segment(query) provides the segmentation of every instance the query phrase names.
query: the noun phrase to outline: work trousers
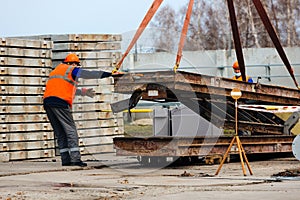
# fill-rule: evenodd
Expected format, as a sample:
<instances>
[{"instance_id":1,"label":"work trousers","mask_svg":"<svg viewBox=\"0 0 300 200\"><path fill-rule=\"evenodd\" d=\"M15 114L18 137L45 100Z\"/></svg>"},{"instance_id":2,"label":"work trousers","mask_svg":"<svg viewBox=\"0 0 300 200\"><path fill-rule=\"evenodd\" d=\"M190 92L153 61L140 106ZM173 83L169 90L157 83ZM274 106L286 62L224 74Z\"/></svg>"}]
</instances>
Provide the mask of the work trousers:
<instances>
[{"instance_id":1,"label":"work trousers","mask_svg":"<svg viewBox=\"0 0 300 200\"><path fill-rule=\"evenodd\" d=\"M81 157L79 149L78 140L78 135L75 123L73 118L72 113L70 108L60 108L48 106L44 107L55 134L57 138L59 148L62 162L62 164L67 164L71 162L77 162L81 161Z\"/></svg>"}]
</instances>

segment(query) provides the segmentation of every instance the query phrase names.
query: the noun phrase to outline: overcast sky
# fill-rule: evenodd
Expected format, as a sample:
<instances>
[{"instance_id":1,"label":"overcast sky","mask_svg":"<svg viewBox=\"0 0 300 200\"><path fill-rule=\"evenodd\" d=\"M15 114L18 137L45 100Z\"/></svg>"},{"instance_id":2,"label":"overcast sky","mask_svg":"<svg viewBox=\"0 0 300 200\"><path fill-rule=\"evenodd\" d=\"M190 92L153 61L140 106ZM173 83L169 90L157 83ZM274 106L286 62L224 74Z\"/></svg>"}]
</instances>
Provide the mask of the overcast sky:
<instances>
[{"instance_id":1,"label":"overcast sky","mask_svg":"<svg viewBox=\"0 0 300 200\"><path fill-rule=\"evenodd\" d=\"M1 0L1 7L0 18L1 30L0 37L19 36L46 34L86 33L97 33L102 34L107 33L120 34L131 31L136 30L141 22L146 13L154 0L67 0L53 0L49 1L45 0ZM164 0L160 8L167 4L171 5L177 10L181 7L187 4L188 0Z\"/></svg>"}]
</instances>

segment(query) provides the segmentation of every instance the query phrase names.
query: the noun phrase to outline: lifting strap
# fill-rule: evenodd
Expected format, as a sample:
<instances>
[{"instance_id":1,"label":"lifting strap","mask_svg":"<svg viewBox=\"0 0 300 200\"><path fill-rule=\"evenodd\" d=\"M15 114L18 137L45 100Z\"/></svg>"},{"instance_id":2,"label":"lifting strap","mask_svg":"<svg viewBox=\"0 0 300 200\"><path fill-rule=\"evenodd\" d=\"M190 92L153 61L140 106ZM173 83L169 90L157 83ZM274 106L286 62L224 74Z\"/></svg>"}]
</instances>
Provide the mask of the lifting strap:
<instances>
[{"instance_id":1,"label":"lifting strap","mask_svg":"<svg viewBox=\"0 0 300 200\"><path fill-rule=\"evenodd\" d=\"M276 48L277 51L286 67L290 74L297 88L300 89L294 75L293 69L292 68L287 57L283 48L276 33L274 28L271 23L265 9L264 8L260 0L252 0L265 27L268 32L269 35L272 40L273 43Z\"/></svg>"},{"instance_id":2,"label":"lifting strap","mask_svg":"<svg viewBox=\"0 0 300 200\"><path fill-rule=\"evenodd\" d=\"M152 4L144 18L140 25L131 42L126 51L123 55L121 59L117 64L113 72L117 72L121 66L125 58L128 54L145 29L148 24L160 6L163 1L164 0L154 0L153 4Z\"/></svg>"},{"instance_id":3,"label":"lifting strap","mask_svg":"<svg viewBox=\"0 0 300 200\"><path fill-rule=\"evenodd\" d=\"M176 58L176 62L174 68L174 72L176 72L178 68L182 57L182 53L185 41L187 34L188 28L190 21L191 16L194 2L194 0L190 0L186 14L186 15L180 39L178 47L177 57Z\"/></svg>"},{"instance_id":4,"label":"lifting strap","mask_svg":"<svg viewBox=\"0 0 300 200\"><path fill-rule=\"evenodd\" d=\"M233 36L235 47L236 54L239 65L240 70L241 72L243 82L244 81L246 81L246 77L244 60L242 48L240 38L240 36L237 23L235 11L233 0L227 0L229 12L231 25L232 29Z\"/></svg>"}]
</instances>

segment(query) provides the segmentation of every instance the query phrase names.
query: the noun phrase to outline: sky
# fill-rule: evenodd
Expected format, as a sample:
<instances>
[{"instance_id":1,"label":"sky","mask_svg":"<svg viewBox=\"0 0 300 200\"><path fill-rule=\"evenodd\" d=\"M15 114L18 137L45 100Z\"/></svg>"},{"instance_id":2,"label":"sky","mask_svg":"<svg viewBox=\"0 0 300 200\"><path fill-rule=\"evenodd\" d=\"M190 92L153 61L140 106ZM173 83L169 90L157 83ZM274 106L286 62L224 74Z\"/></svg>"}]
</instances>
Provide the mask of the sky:
<instances>
[{"instance_id":1,"label":"sky","mask_svg":"<svg viewBox=\"0 0 300 200\"><path fill-rule=\"evenodd\" d=\"M1 28L0 37L22 36L52 34L82 34L84 33L88 34L92 33L97 34L122 34L131 31L136 30L153 2L153 0L67 0L1 0L1 5L0 20ZM187 4L188 0L164 0L160 8L168 4L172 6L176 10Z\"/></svg>"}]
</instances>

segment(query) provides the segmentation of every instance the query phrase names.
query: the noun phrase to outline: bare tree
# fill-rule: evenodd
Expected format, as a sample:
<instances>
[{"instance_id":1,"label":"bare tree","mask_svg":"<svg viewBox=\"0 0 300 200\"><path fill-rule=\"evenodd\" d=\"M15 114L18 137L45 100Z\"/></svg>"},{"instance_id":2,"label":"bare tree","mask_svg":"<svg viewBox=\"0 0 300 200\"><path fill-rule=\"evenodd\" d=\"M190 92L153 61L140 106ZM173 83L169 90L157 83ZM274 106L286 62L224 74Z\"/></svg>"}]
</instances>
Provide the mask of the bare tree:
<instances>
[{"instance_id":1,"label":"bare tree","mask_svg":"<svg viewBox=\"0 0 300 200\"><path fill-rule=\"evenodd\" d=\"M227 6L227 0L195 0L193 11L184 50L202 50L225 49L231 48L232 41L231 28L229 20L229 16ZM276 31L283 46L293 46L300 45L300 0L261 0ZM273 44L256 10L252 0L234 0L235 9L237 17L237 21L240 33L241 40L243 48L248 48L273 47ZM177 44L174 38L174 32L180 34L187 8L187 4L177 13L169 6L164 7L158 14L155 19L154 27L164 29L156 42L157 48L172 49Z\"/></svg>"},{"instance_id":2,"label":"bare tree","mask_svg":"<svg viewBox=\"0 0 300 200\"><path fill-rule=\"evenodd\" d=\"M155 17L155 21L151 23L151 26L157 29L155 32L155 47L156 51L167 51L171 52L175 50L175 45L179 36L179 32L176 17L176 13L174 9L170 6L166 5L157 13Z\"/></svg>"}]
</instances>

